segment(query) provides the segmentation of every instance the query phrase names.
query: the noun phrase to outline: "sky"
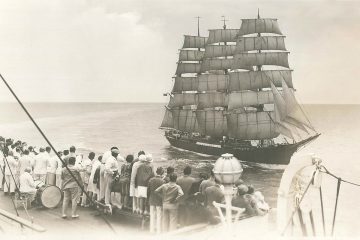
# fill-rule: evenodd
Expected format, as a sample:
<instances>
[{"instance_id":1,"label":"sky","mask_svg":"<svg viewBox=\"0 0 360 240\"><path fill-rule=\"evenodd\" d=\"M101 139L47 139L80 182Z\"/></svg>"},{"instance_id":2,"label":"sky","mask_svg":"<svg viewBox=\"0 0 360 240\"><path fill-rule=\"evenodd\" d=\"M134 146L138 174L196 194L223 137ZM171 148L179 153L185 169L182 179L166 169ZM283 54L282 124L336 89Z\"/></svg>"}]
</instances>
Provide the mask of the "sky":
<instances>
[{"instance_id":1,"label":"sky","mask_svg":"<svg viewBox=\"0 0 360 240\"><path fill-rule=\"evenodd\" d=\"M280 1L220 0L123 0L0 0L0 72L18 95L20 99L26 102L164 102L168 101L162 94L171 90L179 51L182 45L184 34L197 34L196 16L201 16L200 25L201 35L207 36L208 29L222 28L221 16L226 15L228 28L239 28L242 18L255 18L259 7L261 17L277 18L281 30L286 37L286 47L290 51L289 62L293 71L293 79L297 97L301 103L342 104L360 104L360 60L360 1L304 1L284 0ZM0 101L14 101L4 84L0 84Z\"/></svg>"}]
</instances>

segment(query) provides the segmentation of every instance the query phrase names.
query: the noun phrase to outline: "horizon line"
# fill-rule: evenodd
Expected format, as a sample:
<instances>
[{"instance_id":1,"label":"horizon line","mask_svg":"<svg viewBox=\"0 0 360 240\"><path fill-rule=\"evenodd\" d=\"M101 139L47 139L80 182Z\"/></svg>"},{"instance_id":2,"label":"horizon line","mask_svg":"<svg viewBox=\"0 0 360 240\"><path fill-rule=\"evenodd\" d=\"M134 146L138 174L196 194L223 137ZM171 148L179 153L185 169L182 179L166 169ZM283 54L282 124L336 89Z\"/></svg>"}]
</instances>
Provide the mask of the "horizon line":
<instances>
[{"instance_id":1,"label":"horizon line","mask_svg":"<svg viewBox=\"0 0 360 240\"><path fill-rule=\"evenodd\" d=\"M67 103L71 104L78 103L92 103L97 104L101 103L106 104L165 104L166 106L167 102L156 102L158 101L150 102L129 102L123 101L125 102L105 101L59 101L23 101L23 103L37 104L42 103L52 103L56 104L58 103L62 103L66 104ZM360 105L360 103L318 103L314 102L316 103L302 103L299 105ZM0 101L0 105L1 103L10 104L14 103L18 104L18 102L14 101Z\"/></svg>"}]
</instances>

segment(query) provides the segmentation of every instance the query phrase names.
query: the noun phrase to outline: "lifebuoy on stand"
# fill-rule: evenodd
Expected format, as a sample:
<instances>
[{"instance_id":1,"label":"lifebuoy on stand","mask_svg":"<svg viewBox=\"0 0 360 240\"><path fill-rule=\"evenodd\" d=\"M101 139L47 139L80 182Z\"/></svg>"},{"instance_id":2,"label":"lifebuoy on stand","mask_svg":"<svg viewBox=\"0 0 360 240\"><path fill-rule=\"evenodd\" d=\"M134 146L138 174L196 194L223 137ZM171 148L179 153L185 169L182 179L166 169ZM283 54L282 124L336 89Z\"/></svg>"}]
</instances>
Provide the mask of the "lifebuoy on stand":
<instances>
[{"instance_id":1,"label":"lifebuoy on stand","mask_svg":"<svg viewBox=\"0 0 360 240\"><path fill-rule=\"evenodd\" d=\"M307 236L316 234L316 229L314 225L313 206L314 194L317 194L317 190L321 185L322 176L319 168L321 161L318 157L317 159L313 154L299 157L292 159L290 163L285 170L283 174L278 192L277 213L277 227L280 234L285 235L298 235Z\"/></svg>"}]
</instances>

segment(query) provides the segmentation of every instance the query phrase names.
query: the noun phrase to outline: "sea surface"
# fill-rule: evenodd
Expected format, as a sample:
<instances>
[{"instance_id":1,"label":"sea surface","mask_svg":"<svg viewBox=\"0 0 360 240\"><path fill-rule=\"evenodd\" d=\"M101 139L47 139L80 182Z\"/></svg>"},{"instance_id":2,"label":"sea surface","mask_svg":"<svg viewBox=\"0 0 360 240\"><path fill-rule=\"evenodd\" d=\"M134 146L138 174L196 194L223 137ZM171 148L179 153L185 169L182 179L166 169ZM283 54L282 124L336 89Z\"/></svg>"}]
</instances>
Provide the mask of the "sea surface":
<instances>
[{"instance_id":1,"label":"sea surface","mask_svg":"<svg viewBox=\"0 0 360 240\"><path fill-rule=\"evenodd\" d=\"M217 158L213 156L202 155L174 148L167 142L159 128L164 112L163 104L153 103L24 103L28 110L57 150L62 150L72 145L76 146L81 153L85 154L90 151L100 154L113 146L118 146L123 156L137 153L140 149L152 154L156 164L165 166L172 165L176 166L179 173L185 164L191 164L196 173L206 170ZM300 156L312 152L322 159L325 166L336 175L353 182L360 183L360 105L304 105L305 110L314 126L321 135L318 139L294 155ZM28 145L43 146L47 144L27 117L18 104L14 103L0 103L0 135L26 141ZM343 183L341 186L336 219L335 235L341 237L360 237L359 219L360 213L359 201L360 197L360 188ZM256 189L261 191L272 207L276 208L277 191L285 166L273 165L251 165L244 163L244 170L242 178L246 183L254 185ZM326 226L328 232L330 232L335 202L336 188L336 180L330 177L324 176L324 198Z\"/></svg>"}]
</instances>

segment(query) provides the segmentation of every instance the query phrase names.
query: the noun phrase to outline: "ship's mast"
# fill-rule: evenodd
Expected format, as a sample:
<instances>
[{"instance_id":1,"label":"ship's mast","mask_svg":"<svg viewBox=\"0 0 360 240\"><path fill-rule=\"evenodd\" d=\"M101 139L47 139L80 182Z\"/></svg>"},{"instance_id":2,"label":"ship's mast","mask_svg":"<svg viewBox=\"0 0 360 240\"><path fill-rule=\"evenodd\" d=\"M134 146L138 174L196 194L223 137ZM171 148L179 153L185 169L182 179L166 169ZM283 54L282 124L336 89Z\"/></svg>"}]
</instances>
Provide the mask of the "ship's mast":
<instances>
[{"instance_id":1,"label":"ship's mast","mask_svg":"<svg viewBox=\"0 0 360 240\"><path fill-rule=\"evenodd\" d=\"M257 106L257 111L262 111L260 112L264 111L264 105L262 104ZM262 66L260 65L258 65L256 70L259 71L263 70L262 69ZM264 143L264 140L260 140L259 142L261 147ZM260 19L260 16L259 9L258 7L258 12L257 19ZM258 33L257 36L260 37L261 37L261 33ZM258 91L262 91L262 88L259 88ZM258 53L261 53L261 50L258 50Z\"/></svg>"},{"instance_id":2,"label":"ship's mast","mask_svg":"<svg viewBox=\"0 0 360 240\"><path fill-rule=\"evenodd\" d=\"M227 28L226 23L228 21L225 17L224 15L220 17L222 17L222 20L220 21L223 21L223 29L225 30ZM226 70L225 68L224 73L227 74L228 72L227 68ZM228 45L227 44L227 42L224 42L224 46ZM225 56L225 60L226 59L229 57Z\"/></svg>"},{"instance_id":3,"label":"ship's mast","mask_svg":"<svg viewBox=\"0 0 360 240\"><path fill-rule=\"evenodd\" d=\"M257 108L258 111L263 111L264 109L264 105L258 105ZM257 69L255 70L260 71L262 70L262 66L261 65L257 65ZM258 7L258 12L257 19L260 19L260 16L259 9ZM258 33L257 36L260 37L261 37L261 33ZM258 91L262 91L262 88L259 88ZM261 53L261 50L258 50L258 53Z\"/></svg>"},{"instance_id":4,"label":"ship's mast","mask_svg":"<svg viewBox=\"0 0 360 240\"><path fill-rule=\"evenodd\" d=\"M221 22L222 20L223 22L223 29L226 29L226 21L229 21L227 20L226 20L225 16L221 16L222 18Z\"/></svg>"},{"instance_id":5,"label":"ship's mast","mask_svg":"<svg viewBox=\"0 0 360 240\"><path fill-rule=\"evenodd\" d=\"M194 18L197 18L197 28L198 36L200 36L200 18L202 17L198 16Z\"/></svg>"}]
</instances>

